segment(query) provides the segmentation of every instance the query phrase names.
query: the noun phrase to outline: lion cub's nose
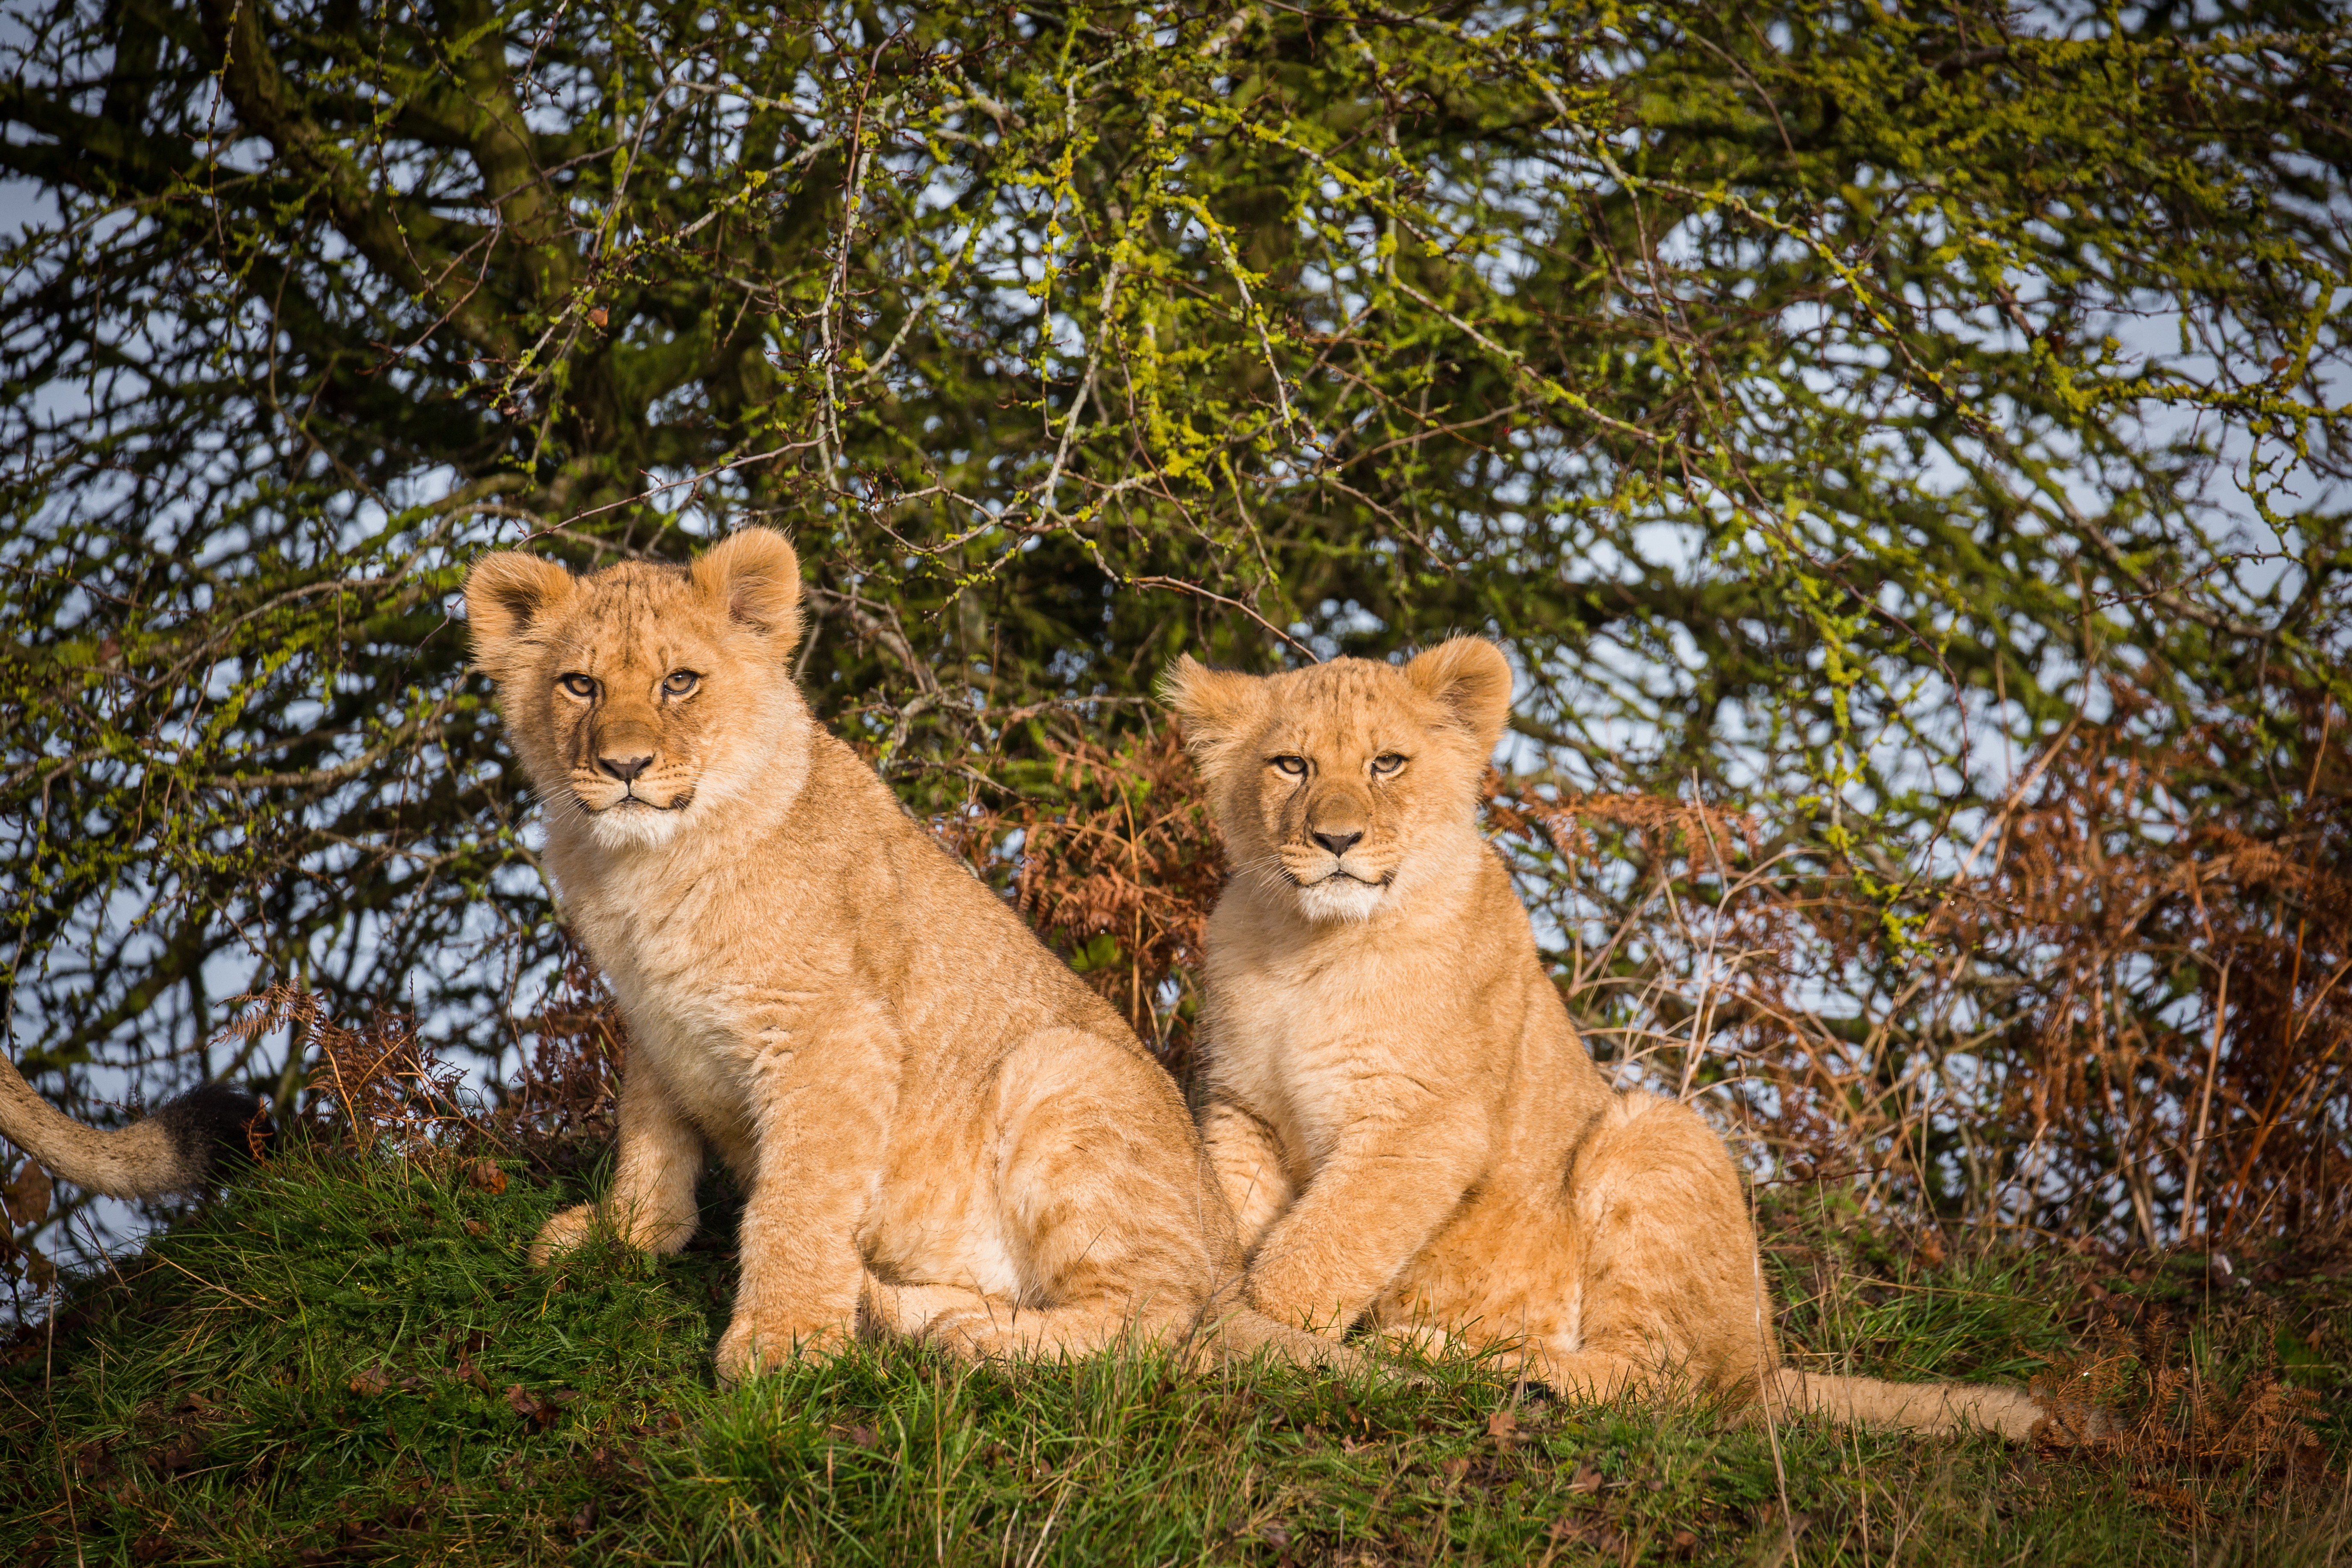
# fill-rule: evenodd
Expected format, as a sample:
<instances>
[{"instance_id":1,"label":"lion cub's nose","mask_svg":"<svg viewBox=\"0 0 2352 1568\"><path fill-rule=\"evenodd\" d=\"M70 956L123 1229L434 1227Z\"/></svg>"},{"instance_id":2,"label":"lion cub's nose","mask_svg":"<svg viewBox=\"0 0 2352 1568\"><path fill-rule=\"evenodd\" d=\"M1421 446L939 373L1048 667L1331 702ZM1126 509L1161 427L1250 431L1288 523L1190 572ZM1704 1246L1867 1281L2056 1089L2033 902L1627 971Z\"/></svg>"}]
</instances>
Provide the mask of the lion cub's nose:
<instances>
[{"instance_id":1,"label":"lion cub's nose","mask_svg":"<svg viewBox=\"0 0 2352 1568\"><path fill-rule=\"evenodd\" d=\"M1363 834L1360 831L1325 832L1314 831L1311 837L1336 858L1343 856L1347 850L1361 840Z\"/></svg>"},{"instance_id":2,"label":"lion cub's nose","mask_svg":"<svg viewBox=\"0 0 2352 1568\"><path fill-rule=\"evenodd\" d=\"M650 766L655 759L651 754L616 756L600 755L597 760L599 769L616 780L625 783L632 782Z\"/></svg>"}]
</instances>

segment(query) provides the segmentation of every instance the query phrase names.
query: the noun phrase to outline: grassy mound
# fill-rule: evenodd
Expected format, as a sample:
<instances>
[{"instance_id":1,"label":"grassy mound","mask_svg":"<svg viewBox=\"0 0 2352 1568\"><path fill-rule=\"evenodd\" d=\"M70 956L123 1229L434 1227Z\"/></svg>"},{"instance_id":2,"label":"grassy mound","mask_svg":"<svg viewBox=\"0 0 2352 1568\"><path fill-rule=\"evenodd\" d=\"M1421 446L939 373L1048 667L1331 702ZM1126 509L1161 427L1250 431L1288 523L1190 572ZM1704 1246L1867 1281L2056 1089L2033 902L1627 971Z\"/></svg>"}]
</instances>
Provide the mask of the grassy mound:
<instances>
[{"instance_id":1,"label":"grassy mound","mask_svg":"<svg viewBox=\"0 0 2352 1568\"><path fill-rule=\"evenodd\" d=\"M606 1249L534 1273L521 1249L547 1214L579 1194L463 1160L373 1161L296 1150L271 1162L113 1272L74 1284L53 1320L19 1331L0 1369L0 1562L114 1563L2330 1563L2352 1520L2345 1502L2352 1426L2341 1410L2352 1307L2343 1253L2270 1258L2218 1285L2203 1266L1982 1247L1936 1259L1825 1209L1767 1216L1790 1351L1822 1369L1978 1379L2083 1378L2124 1413L2126 1436L2094 1452L1722 1423L1705 1411L1570 1406L1466 1365L1437 1367L1429 1386L1349 1383L1275 1368L1186 1374L1147 1348L1075 1364L970 1371L915 1347L868 1348L729 1392L713 1388L709 1356L730 1305L732 1210L714 1189L706 1239L672 1260Z\"/></svg>"}]
</instances>

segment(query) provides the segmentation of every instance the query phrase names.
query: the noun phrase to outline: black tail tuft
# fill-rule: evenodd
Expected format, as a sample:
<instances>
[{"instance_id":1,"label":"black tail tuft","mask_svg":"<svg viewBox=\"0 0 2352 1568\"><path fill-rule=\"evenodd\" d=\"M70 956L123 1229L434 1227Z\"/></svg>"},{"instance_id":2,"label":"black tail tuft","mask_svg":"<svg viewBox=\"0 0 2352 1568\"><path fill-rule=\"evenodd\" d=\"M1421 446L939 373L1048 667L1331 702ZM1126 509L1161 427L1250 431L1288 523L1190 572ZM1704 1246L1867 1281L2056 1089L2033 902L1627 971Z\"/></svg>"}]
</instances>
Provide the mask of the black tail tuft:
<instances>
[{"instance_id":1,"label":"black tail tuft","mask_svg":"<svg viewBox=\"0 0 2352 1568\"><path fill-rule=\"evenodd\" d=\"M181 1159L190 1185L198 1184L218 1173L225 1167L245 1163L258 1154L274 1132L257 1097L223 1083L207 1083L174 1100L152 1115L151 1121L169 1136Z\"/></svg>"}]
</instances>

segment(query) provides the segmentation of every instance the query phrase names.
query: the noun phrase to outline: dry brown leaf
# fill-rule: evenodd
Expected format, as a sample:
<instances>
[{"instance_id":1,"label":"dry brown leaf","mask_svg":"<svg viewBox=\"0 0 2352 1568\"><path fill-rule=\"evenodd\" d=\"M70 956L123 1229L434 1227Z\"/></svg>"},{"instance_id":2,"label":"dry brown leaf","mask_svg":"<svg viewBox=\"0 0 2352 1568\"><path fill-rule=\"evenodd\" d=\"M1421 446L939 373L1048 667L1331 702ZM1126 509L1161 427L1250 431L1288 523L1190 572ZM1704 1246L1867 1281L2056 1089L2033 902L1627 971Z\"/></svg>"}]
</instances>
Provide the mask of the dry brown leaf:
<instances>
[{"instance_id":1,"label":"dry brown leaf","mask_svg":"<svg viewBox=\"0 0 2352 1568\"><path fill-rule=\"evenodd\" d=\"M555 1405L532 1394L518 1384L509 1387L505 1392L505 1399L511 1409L537 1426L543 1426L552 1421L559 1413Z\"/></svg>"},{"instance_id":2,"label":"dry brown leaf","mask_svg":"<svg viewBox=\"0 0 2352 1568\"><path fill-rule=\"evenodd\" d=\"M1496 1445L1498 1449L1507 1452L1514 1447L1518 1439L1519 1421L1511 1411L1496 1411L1487 1421L1487 1433Z\"/></svg>"},{"instance_id":3,"label":"dry brown leaf","mask_svg":"<svg viewBox=\"0 0 2352 1568\"><path fill-rule=\"evenodd\" d=\"M15 1176L0 1191L0 1202L4 1202L9 1222L20 1228L37 1224L48 1215L53 1197L53 1184L47 1170L28 1157Z\"/></svg>"}]
</instances>

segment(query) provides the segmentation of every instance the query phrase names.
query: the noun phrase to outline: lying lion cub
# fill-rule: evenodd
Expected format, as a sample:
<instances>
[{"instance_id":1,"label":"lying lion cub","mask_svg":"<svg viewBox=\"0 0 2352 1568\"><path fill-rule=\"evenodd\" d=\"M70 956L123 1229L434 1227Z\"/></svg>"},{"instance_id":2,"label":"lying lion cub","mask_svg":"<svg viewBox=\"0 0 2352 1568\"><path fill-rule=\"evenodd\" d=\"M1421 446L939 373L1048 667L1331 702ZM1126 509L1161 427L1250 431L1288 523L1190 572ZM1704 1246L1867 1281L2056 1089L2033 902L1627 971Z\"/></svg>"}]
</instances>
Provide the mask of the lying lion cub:
<instances>
[{"instance_id":1,"label":"lying lion cub","mask_svg":"<svg viewBox=\"0 0 2352 1568\"><path fill-rule=\"evenodd\" d=\"M1495 646L1467 637L1441 645L1400 668L1350 658L1262 679L1179 659L1169 687L1234 869L1207 928L1202 1029L1208 1150L1251 1253L1248 1299L1265 1314L1338 1336L1360 1320L1397 1340L1503 1346L1503 1360L1562 1390L1597 1398L1678 1381L1742 1402L1759 1394L1853 1420L1937 1431L1972 1424L2022 1436L2043 1413L2021 1391L1800 1375L1779 1365L1740 1179L1721 1140L1685 1105L1644 1093L1613 1093L1578 1038L1500 857L1477 832L1477 784L1508 714L1513 675Z\"/></svg>"},{"instance_id":2,"label":"lying lion cub","mask_svg":"<svg viewBox=\"0 0 2352 1568\"><path fill-rule=\"evenodd\" d=\"M583 1205L553 1217L532 1248L534 1263L581 1242L601 1223L639 1247L676 1252L696 1227L695 1182L711 1149L746 1186L737 1308L716 1356L725 1377L841 1345L858 1323L936 1338L969 1355L1093 1352L1130 1326L1179 1334L1215 1319L1226 1349L1271 1345L1302 1359L1330 1362L1329 1344L1236 1307L1241 1254L1180 1093L1116 1013L1044 949L1001 900L936 844L850 749L815 724L790 674L801 585L794 552L777 532L739 531L688 569L625 563L583 577L524 553L492 554L474 566L466 595L477 660L497 681L510 738L548 808L547 861L574 926L612 986L631 1028L615 1180L601 1215Z\"/></svg>"}]
</instances>

